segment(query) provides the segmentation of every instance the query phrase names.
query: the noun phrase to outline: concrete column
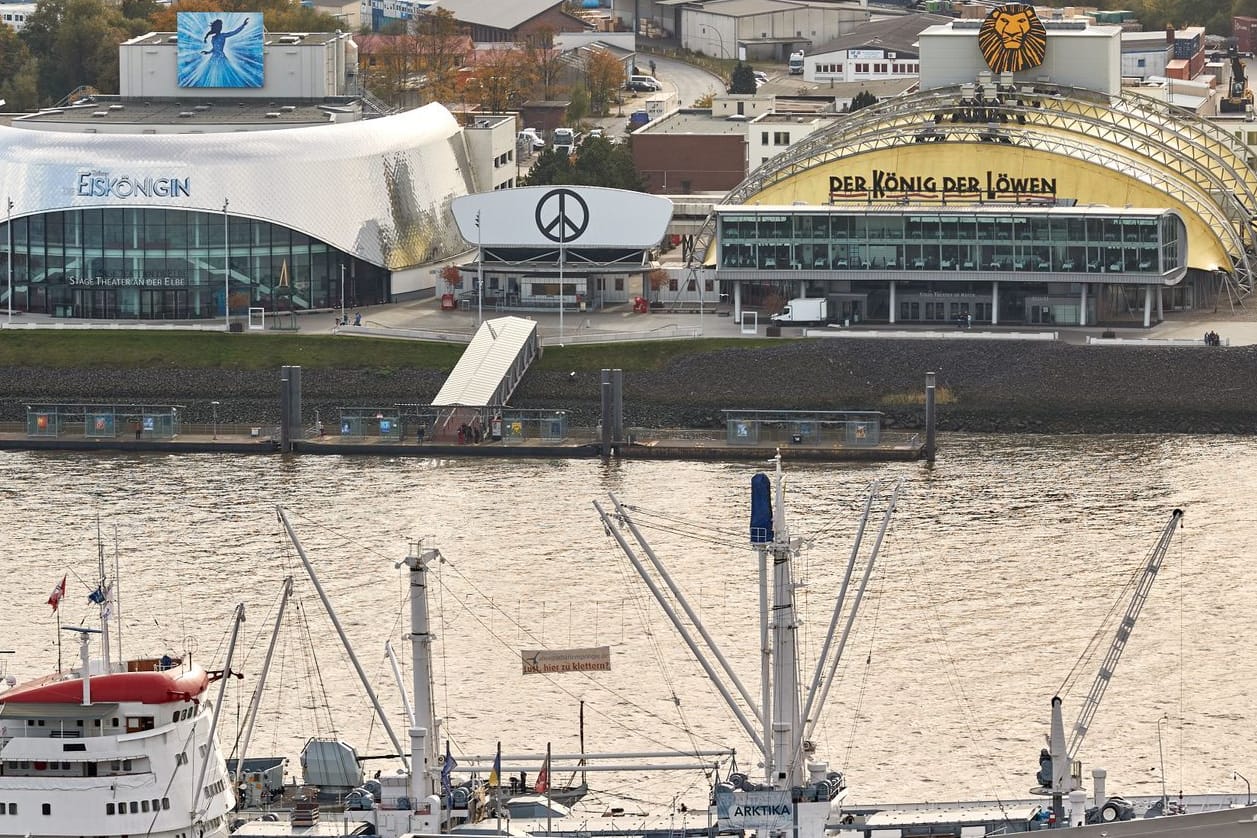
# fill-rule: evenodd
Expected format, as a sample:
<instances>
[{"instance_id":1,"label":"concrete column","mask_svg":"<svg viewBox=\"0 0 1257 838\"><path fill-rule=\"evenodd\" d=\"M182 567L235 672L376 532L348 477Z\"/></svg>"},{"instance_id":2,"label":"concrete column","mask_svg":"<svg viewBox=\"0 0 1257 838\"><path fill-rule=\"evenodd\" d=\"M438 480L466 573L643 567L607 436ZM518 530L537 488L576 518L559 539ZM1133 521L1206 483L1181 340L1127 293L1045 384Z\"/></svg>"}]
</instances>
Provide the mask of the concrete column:
<instances>
[{"instance_id":1,"label":"concrete column","mask_svg":"<svg viewBox=\"0 0 1257 838\"><path fill-rule=\"evenodd\" d=\"M1151 324L1151 310L1154 287L1151 284L1145 287L1145 295L1143 317L1143 327L1148 328Z\"/></svg>"},{"instance_id":2,"label":"concrete column","mask_svg":"<svg viewBox=\"0 0 1257 838\"><path fill-rule=\"evenodd\" d=\"M893 325L896 323L896 282L892 280L889 283L889 323Z\"/></svg>"},{"instance_id":3,"label":"concrete column","mask_svg":"<svg viewBox=\"0 0 1257 838\"><path fill-rule=\"evenodd\" d=\"M799 287L797 296L800 298L805 298L807 295L807 284L805 280L800 280L798 284Z\"/></svg>"},{"instance_id":4,"label":"concrete column","mask_svg":"<svg viewBox=\"0 0 1257 838\"><path fill-rule=\"evenodd\" d=\"M741 280L735 280L732 282L733 298L733 315L736 323L740 326L742 319L741 296Z\"/></svg>"},{"instance_id":5,"label":"concrete column","mask_svg":"<svg viewBox=\"0 0 1257 838\"><path fill-rule=\"evenodd\" d=\"M934 463L936 454L936 410L935 399L936 373L931 371L926 373L925 410L926 439L925 448L925 457L927 462Z\"/></svg>"},{"instance_id":6,"label":"concrete column","mask_svg":"<svg viewBox=\"0 0 1257 838\"><path fill-rule=\"evenodd\" d=\"M998 325L999 319L999 299L998 295L999 289L999 285L998 281L992 281L992 305L991 309L992 321L992 325Z\"/></svg>"},{"instance_id":7,"label":"concrete column","mask_svg":"<svg viewBox=\"0 0 1257 838\"><path fill-rule=\"evenodd\" d=\"M1159 322L1164 321L1164 287L1159 285L1156 288L1157 316Z\"/></svg>"},{"instance_id":8,"label":"concrete column","mask_svg":"<svg viewBox=\"0 0 1257 838\"><path fill-rule=\"evenodd\" d=\"M1086 326L1086 311L1088 283L1081 283L1080 302L1079 326Z\"/></svg>"}]
</instances>

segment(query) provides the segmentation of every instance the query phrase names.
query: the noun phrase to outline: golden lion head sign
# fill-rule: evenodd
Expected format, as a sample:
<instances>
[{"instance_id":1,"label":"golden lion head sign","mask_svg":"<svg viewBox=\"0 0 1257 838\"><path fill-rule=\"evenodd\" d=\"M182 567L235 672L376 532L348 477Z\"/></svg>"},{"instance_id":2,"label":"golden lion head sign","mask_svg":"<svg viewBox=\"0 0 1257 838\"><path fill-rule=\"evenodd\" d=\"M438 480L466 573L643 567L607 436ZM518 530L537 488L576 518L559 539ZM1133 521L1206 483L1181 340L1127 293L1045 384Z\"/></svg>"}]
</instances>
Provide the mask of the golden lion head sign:
<instances>
[{"instance_id":1,"label":"golden lion head sign","mask_svg":"<svg viewBox=\"0 0 1257 838\"><path fill-rule=\"evenodd\" d=\"M1033 7L1019 2L996 7L986 17L979 31L978 41L981 52L991 70L997 73L1014 72L1039 66L1045 57L1046 32Z\"/></svg>"}]
</instances>

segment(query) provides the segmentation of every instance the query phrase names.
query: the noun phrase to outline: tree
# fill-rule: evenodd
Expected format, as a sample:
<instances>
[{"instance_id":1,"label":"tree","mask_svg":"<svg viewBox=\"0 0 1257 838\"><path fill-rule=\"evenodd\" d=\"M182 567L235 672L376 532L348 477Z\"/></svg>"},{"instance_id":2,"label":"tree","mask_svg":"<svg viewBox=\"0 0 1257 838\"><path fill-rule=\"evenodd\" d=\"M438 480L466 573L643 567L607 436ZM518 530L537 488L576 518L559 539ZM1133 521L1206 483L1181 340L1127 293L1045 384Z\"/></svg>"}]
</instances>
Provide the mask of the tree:
<instances>
[{"instance_id":1,"label":"tree","mask_svg":"<svg viewBox=\"0 0 1257 838\"><path fill-rule=\"evenodd\" d=\"M853 97L847 111L852 113L863 108L876 104L879 100L870 92L862 90Z\"/></svg>"},{"instance_id":2,"label":"tree","mask_svg":"<svg viewBox=\"0 0 1257 838\"><path fill-rule=\"evenodd\" d=\"M26 111L35 109L39 106L38 87L38 64L15 31L6 25L0 24L0 99L6 100L8 109L12 111Z\"/></svg>"},{"instance_id":3,"label":"tree","mask_svg":"<svg viewBox=\"0 0 1257 838\"><path fill-rule=\"evenodd\" d=\"M693 104L693 108L708 109L713 108L714 98L714 93L710 91L697 98Z\"/></svg>"},{"instance_id":4,"label":"tree","mask_svg":"<svg viewBox=\"0 0 1257 838\"><path fill-rule=\"evenodd\" d=\"M735 94L755 94L757 87L753 67L739 60L733 70L729 92Z\"/></svg>"},{"instance_id":5,"label":"tree","mask_svg":"<svg viewBox=\"0 0 1257 838\"><path fill-rule=\"evenodd\" d=\"M607 115L610 111L610 107L624 83L624 68L620 61L603 49L595 49L585 63L585 76L590 98L590 110L595 115Z\"/></svg>"},{"instance_id":6,"label":"tree","mask_svg":"<svg viewBox=\"0 0 1257 838\"><path fill-rule=\"evenodd\" d=\"M463 63L469 40L463 33L461 25L448 9L438 7L417 13L411 24L418 58L418 69L426 78L425 90L429 101L443 101L451 99L457 91L456 72Z\"/></svg>"},{"instance_id":7,"label":"tree","mask_svg":"<svg viewBox=\"0 0 1257 838\"><path fill-rule=\"evenodd\" d=\"M39 62L39 94L41 101L57 102L80 86L90 86L103 93L116 93L118 89L118 44L128 37L128 28L120 10L99 0L41 0L28 18L21 36L32 55L44 59Z\"/></svg>"},{"instance_id":8,"label":"tree","mask_svg":"<svg viewBox=\"0 0 1257 838\"><path fill-rule=\"evenodd\" d=\"M466 83L465 96L490 113L501 113L518 108L530 86L529 69L521 53L512 49L495 49L479 62Z\"/></svg>"},{"instance_id":9,"label":"tree","mask_svg":"<svg viewBox=\"0 0 1257 838\"><path fill-rule=\"evenodd\" d=\"M633 163L630 147L623 143L612 143L606 138L596 137L585 140L574 156L548 148L541 152L528 175L521 181L521 185L531 186L569 184L605 187L644 191L644 184Z\"/></svg>"},{"instance_id":10,"label":"tree","mask_svg":"<svg viewBox=\"0 0 1257 838\"><path fill-rule=\"evenodd\" d=\"M557 152L551 147L547 147L540 152L528 174L521 179L520 184L524 186L532 186L562 184L572 183L572 168L569 156L566 152Z\"/></svg>"},{"instance_id":11,"label":"tree","mask_svg":"<svg viewBox=\"0 0 1257 838\"><path fill-rule=\"evenodd\" d=\"M564 65L561 60L561 51L554 46L554 29L542 28L528 35L525 40L524 53L530 76L533 80L535 97L545 101L553 100L559 88L559 81Z\"/></svg>"},{"instance_id":12,"label":"tree","mask_svg":"<svg viewBox=\"0 0 1257 838\"><path fill-rule=\"evenodd\" d=\"M149 18L149 24L154 31L177 32L177 13L193 11L211 12L234 11L257 11L262 13L266 29L273 32L331 32L344 29L345 25L333 17L289 0L251 0L247 3L240 0L180 0L172 5L159 7ZM124 10L128 2L139 8L150 0L124 0Z\"/></svg>"},{"instance_id":13,"label":"tree","mask_svg":"<svg viewBox=\"0 0 1257 838\"><path fill-rule=\"evenodd\" d=\"M630 145L613 143L604 137L596 137L585 140L571 165L572 183L583 185L598 186L644 192L645 184L633 164Z\"/></svg>"},{"instance_id":14,"label":"tree","mask_svg":"<svg viewBox=\"0 0 1257 838\"><path fill-rule=\"evenodd\" d=\"M418 73L418 58L415 51L413 40L409 35L368 35L364 43L370 45L370 52L363 70L366 86L384 101L394 105L400 105Z\"/></svg>"},{"instance_id":15,"label":"tree","mask_svg":"<svg viewBox=\"0 0 1257 838\"><path fill-rule=\"evenodd\" d=\"M568 124L572 125L576 125L580 123L588 113L589 109L589 95L583 86L577 86L571 91L570 102L567 111Z\"/></svg>"}]
</instances>

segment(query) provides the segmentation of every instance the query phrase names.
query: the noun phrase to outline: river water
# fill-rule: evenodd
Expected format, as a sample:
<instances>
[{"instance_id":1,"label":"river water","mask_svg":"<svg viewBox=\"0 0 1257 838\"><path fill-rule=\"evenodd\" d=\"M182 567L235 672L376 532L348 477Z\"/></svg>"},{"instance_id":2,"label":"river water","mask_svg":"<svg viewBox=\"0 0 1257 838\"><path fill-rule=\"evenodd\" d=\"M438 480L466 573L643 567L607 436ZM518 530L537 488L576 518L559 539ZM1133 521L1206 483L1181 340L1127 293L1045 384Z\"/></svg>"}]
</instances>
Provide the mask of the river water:
<instances>
[{"instance_id":1,"label":"river water","mask_svg":"<svg viewBox=\"0 0 1257 838\"><path fill-rule=\"evenodd\" d=\"M0 586L0 649L13 649L8 671L22 678L42 674L57 665L57 624L45 599L68 572L65 625L88 620L99 520L110 561L119 560L124 649L129 656L189 651L202 660L221 664L231 610L241 600L248 610L237 667L249 677L231 685L224 739L231 741L261 660L281 579L293 573L297 587L250 754L296 754L311 735L341 735L366 754L390 751L274 512L284 505L390 715L400 720L400 702L382 646L389 638L405 659L407 574L393 567L417 538L443 551L431 598L439 638L435 650L435 702L457 754L510 751L576 750L578 704L584 700L590 751L737 748L740 768L755 774L750 744L600 524L590 502L611 492L642 510L675 516L645 531L752 692L757 694L756 559L746 544L749 464L665 462L518 461L0 453L0 543L7 572ZM1187 512L1080 753L1085 764L1109 769L1109 790L1130 795L1179 790L1244 793L1232 771L1257 779L1256 608L1251 500L1257 493L1257 439L1219 437L946 436L936 465L789 465L787 506L793 532L804 537L801 648L807 675L823 638L866 486L903 480L901 500L815 738L818 754L847 772L855 803L1027 796L1054 696L1067 682L1065 722L1072 725L1113 634L1100 637L1098 654L1072 670L1177 506ZM611 646L611 673L521 676L521 648ZM627 798L700 806L706 795L701 774L630 777ZM608 800L614 779L595 773L590 782Z\"/></svg>"}]
</instances>

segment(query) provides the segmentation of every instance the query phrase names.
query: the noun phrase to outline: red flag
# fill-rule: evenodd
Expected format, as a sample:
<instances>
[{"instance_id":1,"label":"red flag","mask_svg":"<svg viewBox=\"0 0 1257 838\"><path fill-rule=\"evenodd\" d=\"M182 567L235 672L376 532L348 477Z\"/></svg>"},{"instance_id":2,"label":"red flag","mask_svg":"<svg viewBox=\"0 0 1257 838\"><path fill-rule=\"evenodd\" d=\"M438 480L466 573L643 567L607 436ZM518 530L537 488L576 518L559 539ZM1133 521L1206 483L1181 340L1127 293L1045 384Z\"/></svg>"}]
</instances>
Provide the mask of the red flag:
<instances>
[{"instance_id":1,"label":"red flag","mask_svg":"<svg viewBox=\"0 0 1257 838\"><path fill-rule=\"evenodd\" d=\"M537 776L534 786L535 793L540 794L544 794L549 790L550 784L550 754L548 748L546 757Z\"/></svg>"},{"instance_id":2,"label":"red flag","mask_svg":"<svg viewBox=\"0 0 1257 838\"><path fill-rule=\"evenodd\" d=\"M57 611L59 603L65 593L67 576L63 576L62 580L53 590L48 598L47 602L52 608L54 612Z\"/></svg>"}]
</instances>

